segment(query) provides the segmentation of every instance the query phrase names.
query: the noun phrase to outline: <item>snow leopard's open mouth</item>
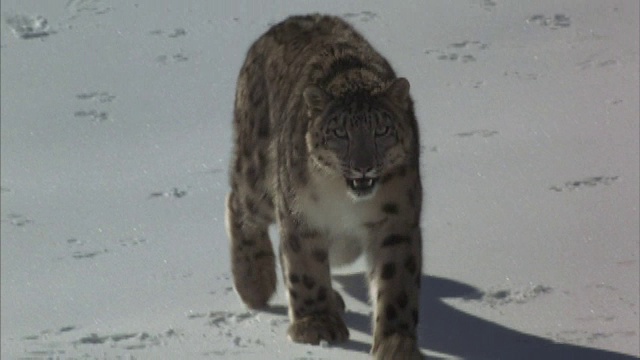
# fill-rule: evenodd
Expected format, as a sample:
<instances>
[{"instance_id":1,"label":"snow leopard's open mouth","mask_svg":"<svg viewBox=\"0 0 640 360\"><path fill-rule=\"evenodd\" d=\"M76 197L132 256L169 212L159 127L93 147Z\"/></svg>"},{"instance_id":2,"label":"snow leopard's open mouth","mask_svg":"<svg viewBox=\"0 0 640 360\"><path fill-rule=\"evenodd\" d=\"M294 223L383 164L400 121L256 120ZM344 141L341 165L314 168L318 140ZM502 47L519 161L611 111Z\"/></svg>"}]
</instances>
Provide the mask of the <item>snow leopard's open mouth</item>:
<instances>
[{"instance_id":1,"label":"snow leopard's open mouth","mask_svg":"<svg viewBox=\"0 0 640 360\"><path fill-rule=\"evenodd\" d=\"M364 177L360 178L347 178L346 181L348 187L352 195L356 197L365 197L371 194L374 190L378 182L378 178L370 177Z\"/></svg>"}]
</instances>

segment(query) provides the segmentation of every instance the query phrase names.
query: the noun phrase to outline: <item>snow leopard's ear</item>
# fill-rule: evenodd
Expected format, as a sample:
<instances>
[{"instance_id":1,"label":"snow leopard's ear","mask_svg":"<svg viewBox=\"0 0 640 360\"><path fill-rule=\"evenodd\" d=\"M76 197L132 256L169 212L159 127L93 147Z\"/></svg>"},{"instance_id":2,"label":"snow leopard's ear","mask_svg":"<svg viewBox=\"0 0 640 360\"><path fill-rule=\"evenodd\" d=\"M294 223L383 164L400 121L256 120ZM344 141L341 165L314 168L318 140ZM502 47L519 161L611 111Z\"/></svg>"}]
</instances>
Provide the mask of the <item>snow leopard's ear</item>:
<instances>
[{"instance_id":1,"label":"snow leopard's ear","mask_svg":"<svg viewBox=\"0 0 640 360\"><path fill-rule=\"evenodd\" d=\"M394 80L390 83L385 91L386 95L391 101L399 106L403 109L406 109L409 103L409 94L410 86L409 81L405 78L400 77Z\"/></svg>"},{"instance_id":2,"label":"snow leopard's ear","mask_svg":"<svg viewBox=\"0 0 640 360\"><path fill-rule=\"evenodd\" d=\"M315 85L311 85L304 89L303 94L304 99L308 110L309 115L317 115L321 113L324 109L329 101L329 96L321 89Z\"/></svg>"}]
</instances>

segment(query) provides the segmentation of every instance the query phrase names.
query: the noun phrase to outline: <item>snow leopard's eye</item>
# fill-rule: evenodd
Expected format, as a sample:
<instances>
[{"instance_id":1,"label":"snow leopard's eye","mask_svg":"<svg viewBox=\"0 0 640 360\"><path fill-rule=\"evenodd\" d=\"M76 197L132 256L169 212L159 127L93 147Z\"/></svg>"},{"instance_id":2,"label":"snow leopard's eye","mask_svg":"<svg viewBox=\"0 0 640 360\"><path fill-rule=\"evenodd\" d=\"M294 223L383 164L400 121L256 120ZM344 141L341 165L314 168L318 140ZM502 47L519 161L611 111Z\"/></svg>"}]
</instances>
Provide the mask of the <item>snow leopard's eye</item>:
<instances>
[{"instance_id":1,"label":"snow leopard's eye","mask_svg":"<svg viewBox=\"0 0 640 360\"><path fill-rule=\"evenodd\" d=\"M390 126L379 126L375 128L374 133L376 137L380 137L388 135L391 131L391 130Z\"/></svg>"},{"instance_id":2,"label":"snow leopard's eye","mask_svg":"<svg viewBox=\"0 0 640 360\"><path fill-rule=\"evenodd\" d=\"M333 135L337 137L337 138L344 139L348 137L346 130L343 128L336 128L332 130L333 134Z\"/></svg>"}]
</instances>

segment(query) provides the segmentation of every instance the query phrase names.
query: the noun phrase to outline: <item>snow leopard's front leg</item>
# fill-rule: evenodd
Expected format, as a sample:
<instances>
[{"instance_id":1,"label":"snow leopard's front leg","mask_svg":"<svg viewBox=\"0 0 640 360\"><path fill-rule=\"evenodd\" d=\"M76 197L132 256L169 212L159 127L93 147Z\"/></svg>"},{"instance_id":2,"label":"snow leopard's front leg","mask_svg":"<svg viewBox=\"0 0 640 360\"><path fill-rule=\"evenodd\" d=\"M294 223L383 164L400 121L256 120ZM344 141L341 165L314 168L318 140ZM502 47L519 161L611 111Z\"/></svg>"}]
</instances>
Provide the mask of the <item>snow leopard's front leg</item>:
<instances>
[{"instance_id":1,"label":"snow leopard's front leg","mask_svg":"<svg viewBox=\"0 0 640 360\"><path fill-rule=\"evenodd\" d=\"M374 302L374 341L372 352L376 359L420 359L421 357L417 344L417 327L419 315L419 296L421 277L421 234L418 225L412 228L388 228L377 235L368 255L370 264L369 277L372 301Z\"/></svg>"},{"instance_id":2,"label":"snow leopard's front leg","mask_svg":"<svg viewBox=\"0 0 640 360\"><path fill-rule=\"evenodd\" d=\"M333 342L341 342L348 339L349 332L340 314L344 311L344 304L340 296L332 288L328 255L328 249L319 232L301 228L300 222L289 219L279 219L281 241L280 252L284 281L286 286L289 303L289 316L291 323L288 330L288 336L292 341L301 343L318 344L322 341Z\"/></svg>"}]
</instances>

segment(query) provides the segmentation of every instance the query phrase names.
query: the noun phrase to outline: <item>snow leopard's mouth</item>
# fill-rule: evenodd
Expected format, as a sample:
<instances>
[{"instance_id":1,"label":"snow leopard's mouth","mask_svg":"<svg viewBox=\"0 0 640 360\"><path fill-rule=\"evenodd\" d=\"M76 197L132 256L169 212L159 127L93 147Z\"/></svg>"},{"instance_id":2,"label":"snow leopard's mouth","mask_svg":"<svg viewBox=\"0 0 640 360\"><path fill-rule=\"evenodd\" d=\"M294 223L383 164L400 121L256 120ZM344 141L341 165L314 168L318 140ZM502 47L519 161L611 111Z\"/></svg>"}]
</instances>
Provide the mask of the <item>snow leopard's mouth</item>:
<instances>
[{"instance_id":1,"label":"snow leopard's mouth","mask_svg":"<svg viewBox=\"0 0 640 360\"><path fill-rule=\"evenodd\" d=\"M372 177L363 177L359 178L347 178L346 182L351 194L357 198L365 197L372 194L378 182L378 178Z\"/></svg>"}]
</instances>

